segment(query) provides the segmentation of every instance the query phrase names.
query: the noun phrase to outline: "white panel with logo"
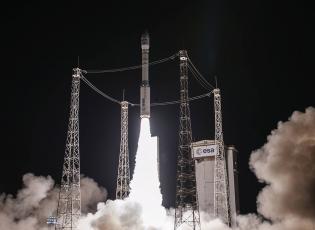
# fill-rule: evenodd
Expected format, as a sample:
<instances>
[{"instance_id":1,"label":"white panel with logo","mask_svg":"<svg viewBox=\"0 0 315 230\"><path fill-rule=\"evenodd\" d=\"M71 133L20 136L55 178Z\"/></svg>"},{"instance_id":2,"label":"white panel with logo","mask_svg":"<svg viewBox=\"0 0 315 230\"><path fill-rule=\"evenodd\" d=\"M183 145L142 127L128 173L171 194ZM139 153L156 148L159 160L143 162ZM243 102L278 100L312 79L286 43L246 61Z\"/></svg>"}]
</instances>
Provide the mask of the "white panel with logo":
<instances>
[{"instance_id":1,"label":"white panel with logo","mask_svg":"<svg viewBox=\"0 0 315 230\"><path fill-rule=\"evenodd\" d=\"M217 154L217 145L208 145L206 146L193 146L192 149L192 157L195 158L200 158L214 156Z\"/></svg>"}]
</instances>

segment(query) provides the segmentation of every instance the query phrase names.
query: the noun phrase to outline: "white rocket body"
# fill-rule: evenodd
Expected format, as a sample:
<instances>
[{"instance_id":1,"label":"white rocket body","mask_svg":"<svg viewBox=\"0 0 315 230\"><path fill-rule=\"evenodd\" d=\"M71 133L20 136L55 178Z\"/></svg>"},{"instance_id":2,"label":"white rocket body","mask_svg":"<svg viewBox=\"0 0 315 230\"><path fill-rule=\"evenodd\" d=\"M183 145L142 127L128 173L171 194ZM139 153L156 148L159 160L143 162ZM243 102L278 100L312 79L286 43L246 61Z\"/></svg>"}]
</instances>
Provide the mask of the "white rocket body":
<instances>
[{"instance_id":1,"label":"white rocket body","mask_svg":"<svg viewBox=\"0 0 315 230\"><path fill-rule=\"evenodd\" d=\"M141 37L142 60L142 80L140 90L140 117L143 118L149 118L150 116L150 96L149 75L149 35L146 31Z\"/></svg>"}]
</instances>

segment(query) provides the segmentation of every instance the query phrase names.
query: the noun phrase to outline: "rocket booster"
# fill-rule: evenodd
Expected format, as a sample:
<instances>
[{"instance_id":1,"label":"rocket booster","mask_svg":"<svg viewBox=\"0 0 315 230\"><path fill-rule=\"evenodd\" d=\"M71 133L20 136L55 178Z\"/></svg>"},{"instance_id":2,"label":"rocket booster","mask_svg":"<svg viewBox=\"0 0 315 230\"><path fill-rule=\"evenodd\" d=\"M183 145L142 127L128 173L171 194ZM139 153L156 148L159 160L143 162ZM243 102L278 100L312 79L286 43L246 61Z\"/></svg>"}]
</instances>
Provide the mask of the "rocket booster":
<instances>
[{"instance_id":1,"label":"rocket booster","mask_svg":"<svg viewBox=\"0 0 315 230\"><path fill-rule=\"evenodd\" d=\"M150 116L150 96L149 75L149 35L146 31L141 37L142 60L142 80L140 90L140 117L143 118L149 118Z\"/></svg>"}]
</instances>

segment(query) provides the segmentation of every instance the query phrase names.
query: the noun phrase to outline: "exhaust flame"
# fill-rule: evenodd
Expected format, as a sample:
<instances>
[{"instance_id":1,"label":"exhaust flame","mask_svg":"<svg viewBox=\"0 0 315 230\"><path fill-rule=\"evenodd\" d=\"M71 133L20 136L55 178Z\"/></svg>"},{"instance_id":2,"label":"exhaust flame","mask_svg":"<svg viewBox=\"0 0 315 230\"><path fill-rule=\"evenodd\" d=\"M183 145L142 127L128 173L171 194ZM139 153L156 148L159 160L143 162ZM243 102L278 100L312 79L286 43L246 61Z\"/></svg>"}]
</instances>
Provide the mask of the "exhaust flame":
<instances>
[{"instance_id":1,"label":"exhaust flame","mask_svg":"<svg viewBox=\"0 0 315 230\"><path fill-rule=\"evenodd\" d=\"M140 204L142 208L144 224L146 226L158 226L165 221L166 216L166 212L162 205L162 197L160 189L160 184L158 174L157 137L151 137L149 118L141 118L141 124L140 133L136 158L136 163L133 178L130 184L131 190L128 200L136 202Z\"/></svg>"}]
</instances>

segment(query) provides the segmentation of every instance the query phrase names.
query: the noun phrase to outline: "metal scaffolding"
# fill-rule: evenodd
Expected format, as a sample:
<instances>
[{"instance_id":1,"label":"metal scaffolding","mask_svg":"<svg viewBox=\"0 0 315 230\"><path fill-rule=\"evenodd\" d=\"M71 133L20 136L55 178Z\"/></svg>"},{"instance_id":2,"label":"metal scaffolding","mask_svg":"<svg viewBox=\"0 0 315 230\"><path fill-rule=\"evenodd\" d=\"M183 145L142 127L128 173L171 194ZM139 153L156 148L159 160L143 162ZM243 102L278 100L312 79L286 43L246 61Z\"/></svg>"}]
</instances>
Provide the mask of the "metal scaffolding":
<instances>
[{"instance_id":1,"label":"metal scaffolding","mask_svg":"<svg viewBox=\"0 0 315 230\"><path fill-rule=\"evenodd\" d=\"M121 104L121 134L120 151L119 160L118 173L117 180L116 195L116 199L123 199L127 197L128 197L130 188L129 187L130 177L129 160L128 139L128 102L126 101L122 101Z\"/></svg>"},{"instance_id":2,"label":"metal scaffolding","mask_svg":"<svg viewBox=\"0 0 315 230\"><path fill-rule=\"evenodd\" d=\"M72 82L71 95L70 114L67 134L65 154L64 159L62 176L58 202L57 213L57 221L55 227L56 230L72 230L76 229L79 219L81 215L81 203L80 180L80 165L79 142L79 100L80 82L81 70L78 68L73 69Z\"/></svg>"},{"instance_id":3,"label":"metal scaffolding","mask_svg":"<svg viewBox=\"0 0 315 230\"><path fill-rule=\"evenodd\" d=\"M179 52L180 60L180 115L179 138L179 148L177 164L176 200L175 217L174 229L189 228L194 229L200 229L200 220L198 207L196 186L195 169L195 162L191 155L191 148L192 136L190 114L188 91L188 71L187 54L186 50L182 50Z\"/></svg>"},{"instance_id":4,"label":"metal scaffolding","mask_svg":"<svg viewBox=\"0 0 315 230\"><path fill-rule=\"evenodd\" d=\"M230 214L228 188L228 184L226 164L226 160L224 148L223 134L222 123L221 100L220 90L218 88L213 90L214 96L215 123L215 143L218 147L218 151L215 157L215 165L214 180L215 184L214 199L214 209L215 217L219 218L228 225L230 225Z\"/></svg>"}]
</instances>

